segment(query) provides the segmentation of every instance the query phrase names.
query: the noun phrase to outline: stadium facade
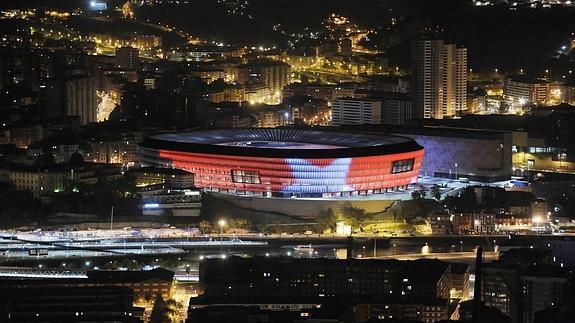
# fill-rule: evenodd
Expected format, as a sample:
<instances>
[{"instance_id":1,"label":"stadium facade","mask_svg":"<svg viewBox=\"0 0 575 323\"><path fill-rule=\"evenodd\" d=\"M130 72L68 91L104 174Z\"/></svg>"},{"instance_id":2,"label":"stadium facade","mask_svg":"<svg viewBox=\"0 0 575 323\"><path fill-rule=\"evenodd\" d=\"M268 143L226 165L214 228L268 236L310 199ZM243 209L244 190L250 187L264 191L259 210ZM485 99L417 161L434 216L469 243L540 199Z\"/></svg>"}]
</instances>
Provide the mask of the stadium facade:
<instances>
[{"instance_id":1,"label":"stadium facade","mask_svg":"<svg viewBox=\"0 0 575 323\"><path fill-rule=\"evenodd\" d=\"M352 132L320 131L316 130L279 128L261 129L224 129L165 134L149 137L139 147L141 163L146 166L169 167L181 169L194 174L194 185L208 191L242 195L274 197L341 197L378 194L407 187L416 182L424 155L424 149L411 139L402 137Z\"/></svg>"}]
</instances>

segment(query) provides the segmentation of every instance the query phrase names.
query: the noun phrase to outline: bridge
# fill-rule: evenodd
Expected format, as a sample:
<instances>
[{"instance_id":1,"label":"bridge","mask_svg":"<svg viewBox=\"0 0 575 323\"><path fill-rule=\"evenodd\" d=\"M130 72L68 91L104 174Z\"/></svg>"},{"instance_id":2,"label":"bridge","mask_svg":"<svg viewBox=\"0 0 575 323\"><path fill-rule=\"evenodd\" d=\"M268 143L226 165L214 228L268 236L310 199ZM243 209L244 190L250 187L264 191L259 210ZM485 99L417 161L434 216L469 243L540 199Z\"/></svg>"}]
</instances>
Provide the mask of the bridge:
<instances>
[{"instance_id":1,"label":"bridge","mask_svg":"<svg viewBox=\"0 0 575 323\"><path fill-rule=\"evenodd\" d=\"M30 268L24 267L0 267L0 278L13 278L18 279L22 278L37 279L86 279L88 278L86 270L85 271L54 269ZM174 274L174 281L182 283L193 283L199 281L199 273L197 269L193 270L187 271L176 271Z\"/></svg>"},{"instance_id":2,"label":"bridge","mask_svg":"<svg viewBox=\"0 0 575 323\"><path fill-rule=\"evenodd\" d=\"M0 277L7 278L34 278L38 279L40 278L61 279L68 278L80 279L84 279L88 278L86 272L82 271L76 271L53 269L30 268L20 267L0 267Z\"/></svg>"}]
</instances>

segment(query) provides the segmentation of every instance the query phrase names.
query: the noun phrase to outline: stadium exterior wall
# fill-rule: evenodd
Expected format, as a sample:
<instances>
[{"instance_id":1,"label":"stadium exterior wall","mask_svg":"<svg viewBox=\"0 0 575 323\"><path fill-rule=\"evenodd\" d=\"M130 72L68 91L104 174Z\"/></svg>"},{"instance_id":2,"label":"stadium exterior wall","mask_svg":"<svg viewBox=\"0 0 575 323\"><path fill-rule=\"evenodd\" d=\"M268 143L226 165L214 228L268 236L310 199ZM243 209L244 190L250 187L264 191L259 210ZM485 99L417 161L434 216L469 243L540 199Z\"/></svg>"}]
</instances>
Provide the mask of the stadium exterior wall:
<instances>
[{"instance_id":1,"label":"stadium exterior wall","mask_svg":"<svg viewBox=\"0 0 575 323\"><path fill-rule=\"evenodd\" d=\"M253 149L238 149L234 147L214 146L212 152L201 147L200 152L195 152L193 147L185 151L171 147L161 142L140 145L141 164L153 166L179 168L194 174L195 185L207 191L226 193L238 195L255 195L273 197L342 197L377 194L400 188L404 188L416 182L425 152L422 147L406 138L407 142L388 146L362 147L325 150L332 155L322 158L318 150L312 150ZM241 155L242 150L247 154Z\"/></svg>"}]
</instances>

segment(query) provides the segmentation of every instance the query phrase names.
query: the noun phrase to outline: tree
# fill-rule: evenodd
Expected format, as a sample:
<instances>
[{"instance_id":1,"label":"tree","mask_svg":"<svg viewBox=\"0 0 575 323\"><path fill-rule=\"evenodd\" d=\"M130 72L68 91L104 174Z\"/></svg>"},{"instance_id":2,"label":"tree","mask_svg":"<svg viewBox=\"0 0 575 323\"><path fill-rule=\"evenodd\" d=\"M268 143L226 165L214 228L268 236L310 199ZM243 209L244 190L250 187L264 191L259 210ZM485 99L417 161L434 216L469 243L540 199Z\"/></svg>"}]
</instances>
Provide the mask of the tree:
<instances>
[{"instance_id":1,"label":"tree","mask_svg":"<svg viewBox=\"0 0 575 323\"><path fill-rule=\"evenodd\" d=\"M251 225L250 221L244 218L236 218L238 219L234 219L234 227L240 229L247 229Z\"/></svg>"},{"instance_id":2,"label":"tree","mask_svg":"<svg viewBox=\"0 0 575 323\"><path fill-rule=\"evenodd\" d=\"M335 231L335 226L338 221L338 217L335 213L332 208L328 208L326 209L322 209L319 213L317 220L319 224L321 230L332 229L330 230Z\"/></svg>"},{"instance_id":3,"label":"tree","mask_svg":"<svg viewBox=\"0 0 575 323\"><path fill-rule=\"evenodd\" d=\"M179 313L181 312L184 307L181 303L173 299L168 299L166 302L166 306L169 310L169 318L170 316L172 322L178 322L180 321L180 317Z\"/></svg>"},{"instance_id":4,"label":"tree","mask_svg":"<svg viewBox=\"0 0 575 323\"><path fill-rule=\"evenodd\" d=\"M76 152L72 154L69 160L69 165L73 167L78 167L83 166L85 165L85 161L82 155L77 151Z\"/></svg>"},{"instance_id":5,"label":"tree","mask_svg":"<svg viewBox=\"0 0 575 323\"><path fill-rule=\"evenodd\" d=\"M153 323L171 323L170 315L172 311L166 304L166 303L160 294L156 299L154 303L150 318L150 322Z\"/></svg>"},{"instance_id":6,"label":"tree","mask_svg":"<svg viewBox=\"0 0 575 323\"><path fill-rule=\"evenodd\" d=\"M415 200L419 200L426 199L427 195L427 191L423 188L421 188L421 189L413 191L411 194L412 199Z\"/></svg>"},{"instance_id":7,"label":"tree","mask_svg":"<svg viewBox=\"0 0 575 323\"><path fill-rule=\"evenodd\" d=\"M14 220L19 221L26 219L33 219L41 217L49 212L48 208L42 206L40 201L34 197L32 192L28 190L16 190L13 183L0 181L0 217L2 221Z\"/></svg>"},{"instance_id":8,"label":"tree","mask_svg":"<svg viewBox=\"0 0 575 323\"><path fill-rule=\"evenodd\" d=\"M466 212L471 211L477 208L478 206L477 200L477 196L473 187L467 187L461 191L458 196L449 196L445 198L444 203L447 209L454 211L461 212Z\"/></svg>"},{"instance_id":9,"label":"tree","mask_svg":"<svg viewBox=\"0 0 575 323\"><path fill-rule=\"evenodd\" d=\"M422 199L426 199L427 197L427 191L423 188L419 190L420 194Z\"/></svg>"},{"instance_id":10,"label":"tree","mask_svg":"<svg viewBox=\"0 0 575 323\"><path fill-rule=\"evenodd\" d=\"M438 185L434 185L431 190L431 194L433 198L437 201L439 201L441 198L441 190L439 186Z\"/></svg>"},{"instance_id":11,"label":"tree","mask_svg":"<svg viewBox=\"0 0 575 323\"><path fill-rule=\"evenodd\" d=\"M363 229L361 227L365 221L371 218L371 215L368 215L365 210L357 207L355 207L350 204L346 204L341 207L338 213L338 218L344 220L342 221L353 228L358 228Z\"/></svg>"},{"instance_id":12,"label":"tree","mask_svg":"<svg viewBox=\"0 0 575 323\"><path fill-rule=\"evenodd\" d=\"M202 234L206 234L211 233L212 229L212 226L210 222L205 220L202 220L199 224L199 229Z\"/></svg>"}]
</instances>

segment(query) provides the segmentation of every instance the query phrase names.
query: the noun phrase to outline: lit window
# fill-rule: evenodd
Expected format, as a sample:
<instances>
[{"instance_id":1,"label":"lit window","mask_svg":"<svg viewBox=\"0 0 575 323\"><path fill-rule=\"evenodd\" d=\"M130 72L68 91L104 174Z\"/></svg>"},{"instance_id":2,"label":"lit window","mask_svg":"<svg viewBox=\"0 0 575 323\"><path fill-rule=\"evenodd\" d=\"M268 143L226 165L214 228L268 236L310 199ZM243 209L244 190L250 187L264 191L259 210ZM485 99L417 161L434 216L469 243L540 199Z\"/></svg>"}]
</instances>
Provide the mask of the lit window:
<instances>
[{"instance_id":1,"label":"lit window","mask_svg":"<svg viewBox=\"0 0 575 323\"><path fill-rule=\"evenodd\" d=\"M392 172L393 174L411 171L413 170L414 163L414 159L413 158L411 159L401 160L393 162Z\"/></svg>"},{"instance_id":2,"label":"lit window","mask_svg":"<svg viewBox=\"0 0 575 323\"><path fill-rule=\"evenodd\" d=\"M237 183L258 184L260 183L259 173L255 171L232 170L232 181Z\"/></svg>"}]
</instances>

